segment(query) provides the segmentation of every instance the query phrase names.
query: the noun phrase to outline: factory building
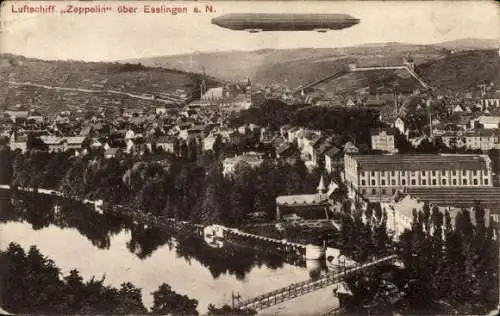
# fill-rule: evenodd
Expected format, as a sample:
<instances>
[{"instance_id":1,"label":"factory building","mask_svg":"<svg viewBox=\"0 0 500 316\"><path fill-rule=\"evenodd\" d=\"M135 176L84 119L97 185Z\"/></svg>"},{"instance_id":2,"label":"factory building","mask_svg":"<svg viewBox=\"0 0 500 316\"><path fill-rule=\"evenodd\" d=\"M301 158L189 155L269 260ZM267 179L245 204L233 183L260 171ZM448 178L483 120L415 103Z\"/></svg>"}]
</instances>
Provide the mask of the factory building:
<instances>
[{"instance_id":1,"label":"factory building","mask_svg":"<svg viewBox=\"0 0 500 316\"><path fill-rule=\"evenodd\" d=\"M477 190L481 187L493 187L491 161L487 155L422 154L392 155L351 155L347 154L344 158L344 174L345 180L352 194L362 197L371 201L384 201L391 198L398 191L404 191L417 188L426 188L432 190L441 188L462 187Z\"/></svg>"}]
</instances>

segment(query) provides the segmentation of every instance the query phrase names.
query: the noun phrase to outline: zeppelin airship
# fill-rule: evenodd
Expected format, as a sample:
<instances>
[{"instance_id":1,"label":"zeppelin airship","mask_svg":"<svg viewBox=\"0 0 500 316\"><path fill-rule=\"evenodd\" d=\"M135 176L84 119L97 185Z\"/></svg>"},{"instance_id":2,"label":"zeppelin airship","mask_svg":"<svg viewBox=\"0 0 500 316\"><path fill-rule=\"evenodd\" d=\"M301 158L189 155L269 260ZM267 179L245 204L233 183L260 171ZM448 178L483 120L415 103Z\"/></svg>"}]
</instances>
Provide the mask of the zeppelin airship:
<instances>
[{"instance_id":1,"label":"zeppelin airship","mask_svg":"<svg viewBox=\"0 0 500 316\"><path fill-rule=\"evenodd\" d=\"M253 33L265 31L315 31L324 33L330 30L338 30L351 27L359 23L360 20L349 15L345 14L286 14L252 13L235 13L220 16L212 19L211 23L221 27L233 30L243 30Z\"/></svg>"}]
</instances>

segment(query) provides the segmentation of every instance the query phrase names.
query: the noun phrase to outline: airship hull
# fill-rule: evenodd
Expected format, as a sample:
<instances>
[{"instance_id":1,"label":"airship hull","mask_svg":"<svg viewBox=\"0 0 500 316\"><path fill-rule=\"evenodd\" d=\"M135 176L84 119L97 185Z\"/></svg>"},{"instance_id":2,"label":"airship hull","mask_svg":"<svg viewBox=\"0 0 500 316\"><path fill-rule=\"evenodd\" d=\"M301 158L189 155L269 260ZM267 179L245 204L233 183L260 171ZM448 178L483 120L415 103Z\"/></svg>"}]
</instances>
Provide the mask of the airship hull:
<instances>
[{"instance_id":1,"label":"airship hull","mask_svg":"<svg viewBox=\"0 0 500 316\"><path fill-rule=\"evenodd\" d=\"M248 30L271 31L300 31L329 30L337 30L350 27L359 23L359 19L357 19L345 14L260 14L248 13L246 14L228 14L212 19L212 23L221 27L233 30Z\"/></svg>"}]
</instances>

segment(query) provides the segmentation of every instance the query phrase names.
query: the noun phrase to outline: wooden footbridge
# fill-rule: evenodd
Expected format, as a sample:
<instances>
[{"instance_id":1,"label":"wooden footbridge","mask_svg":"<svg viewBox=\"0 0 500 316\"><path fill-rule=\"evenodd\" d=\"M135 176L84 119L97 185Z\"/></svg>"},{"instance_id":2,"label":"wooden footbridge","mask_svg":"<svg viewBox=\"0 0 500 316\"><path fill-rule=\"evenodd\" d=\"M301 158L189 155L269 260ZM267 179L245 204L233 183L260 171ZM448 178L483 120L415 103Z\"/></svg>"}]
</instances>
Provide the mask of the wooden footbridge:
<instances>
[{"instance_id":1,"label":"wooden footbridge","mask_svg":"<svg viewBox=\"0 0 500 316\"><path fill-rule=\"evenodd\" d=\"M281 240L269 237L244 232L238 229L232 228L225 228L225 237L229 239L238 240L254 241L256 245L257 244L266 244L275 249L281 251L288 253L293 253L300 256L304 256L306 252L306 245L292 242L285 240Z\"/></svg>"},{"instance_id":2,"label":"wooden footbridge","mask_svg":"<svg viewBox=\"0 0 500 316\"><path fill-rule=\"evenodd\" d=\"M333 271L321 277L317 280L308 280L292 284L286 287L266 293L251 299L242 301L235 306L243 309L248 308L257 310L261 310L272 306L318 290L322 289L340 282L348 275L375 267L375 266L396 261L398 257L395 255L391 255L370 262L349 267L346 268L340 271Z\"/></svg>"}]
</instances>

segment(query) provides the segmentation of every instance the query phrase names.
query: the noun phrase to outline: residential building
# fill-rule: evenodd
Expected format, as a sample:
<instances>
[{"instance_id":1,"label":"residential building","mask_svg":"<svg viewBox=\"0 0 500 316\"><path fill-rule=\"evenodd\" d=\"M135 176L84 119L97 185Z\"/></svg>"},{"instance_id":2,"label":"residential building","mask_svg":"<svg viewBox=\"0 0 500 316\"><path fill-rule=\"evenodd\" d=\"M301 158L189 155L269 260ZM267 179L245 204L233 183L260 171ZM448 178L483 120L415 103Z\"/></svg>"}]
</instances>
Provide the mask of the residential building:
<instances>
[{"instance_id":1,"label":"residential building","mask_svg":"<svg viewBox=\"0 0 500 316\"><path fill-rule=\"evenodd\" d=\"M489 92L484 95L479 101L481 105L485 108L496 108L500 107L500 91L495 91L497 92Z\"/></svg>"},{"instance_id":2,"label":"residential building","mask_svg":"<svg viewBox=\"0 0 500 316\"><path fill-rule=\"evenodd\" d=\"M167 109L166 106L157 106L155 109L155 113L158 115L162 115L167 113Z\"/></svg>"},{"instance_id":3,"label":"residential building","mask_svg":"<svg viewBox=\"0 0 500 316\"><path fill-rule=\"evenodd\" d=\"M208 135L207 137L203 139L202 143L203 145L202 147L204 151L213 151L214 149L214 145L216 142L218 137L221 137L218 135Z\"/></svg>"},{"instance_id":4,"label":"residential building","mask_svg":"<svg viewBox=\"0 0 500 316\"><path fill-rule=\"evenodd\" d=\"M350 141L349 141L345 143L343 147L344 153L350 154L354 154L359 153L359 148Z\"/></svg>"},{"instance_id":5,"label":"residential building","mask_svg":"<svg viewBox=\"0 0 500 316\"><path fill-rule=\"evenodd\" d=\"M161 148L165 152L174 153L175 155L176 151L176 148L177 140L175 137L169 136L161 136L157 139L156 144L156 148Z\"/></svg>"},{"instance_id":6,"label":"residential building","mask_svg":"<svg viewBox=\"0 0 500 316\"><path fill-rule=\"evenodd\" d=\"M330 173L331 173L336 170L337 170L343 165L343 161L342 152L339 148L335 147L334 147L330 149L325 153L325 169Z\"/></svg>"},{"instance_id":7,"label":"residential building","mask_svg":"<svg viewBox=\"0 0 500 316\"><path fill-rule=\"evenodd\" d=\"M49 152L62 152L66 150L66 139L60 137L54 136L49 136L43 137L43 136L39 138L44 142L45 146L46 145Z\"/></svg>"},{"instance_id":8,"label":"residential building","mask_svg":"<svg viewBox=\"0 0 500 316\"><path fill-rule=\"evenodd\" d=\"M477 149L485 151L496 148L499 140L499 132L497 128L496 130L490 129L480 129L478 130L472 130L465 133L464 134L465 143L465 147L469 149Z\"/></svg>"},{"instance_id":9,"label":"residential building","mask_svg":"<svg viewBox=\"0 0 500 316\"><path fill-rule=\"evenodd\" d=\"M287 131L288 138L288 142L292 143L297 141L299 137L299 135L303 132L303 128L299 127L293 127Z\"/></svg>"},{"instance_id":10,"label":"residential building","mask_svg":"<svg viewBox=\"0 0 500 316\"><path fill-rule=\"evenodd\" d=\"M284 222L299 224L302 222L307 221L327 220L331 217L329 213L329 209L330 205L329 196L335 189L337 186L332 182L328 187L325 187L323 177L321 177L316 194L308 194L296 195L280 196L276 197L276 219L286 221Z\"/></svg>"},{"instance_id":11,"label":"residential building","mask_svg":"<svg viewBox=\"0 0 500 316\"><path fill-rule=\"evenodd\" d=\"M19 123L19 122L27 120L27 119L29 116L29 111L13 110L8 110L4 112L6 114L10 117L11 121L15 123Z\"/></svg>"},{"instance_id":12,"label":"residential building","mask_svg":"<svg viewBox=\"0 0 500 316\"><path fill-rule=\"evenodd\" d=\"M500 127L500 116L480 116L474 121L478 124L483 128L486 129L499 129Z\"/></svg>"},{"instance_id":13,"label":"residential building","mask_svg":"<svg viewBox=\"0 0 500 316\"><path fill-rule=\"evenodd\" d=\"M116 157L117 154L119 150L119 148L109 148L105 150L104 155L105 158L108 159Z\"/></svg>"},{"instance_id":14,"label":"residential building","mask_svg":"<svg viewBox=\"0 0 500 316\"><path fill-rule=\"evenodd\" d=\"M458 213L463 209L472 209L477 202L485 211L486 226L490 225L489 224L490 213L494 218L498 213L500 204L500 196L498 191L494 192L494 188L484 188L482 194L470 194L470 190L466 188L450 188L446 189L438 189L438 194L425 193L427 194L408 192L397 192L393 199L386 203L382 203L382 207L387 210L387 226L388 230L393 232L396 237L402 233L406 229L410 229L413 221L413 211L417 212L422 211L426 201L430 209L437 207L440 213L448 212L450 216L452 226L455 226L455 219ZM475 215L471 212L471 223L475 226ZM431 234L434 230L431 225ZM419 189L421 191L430 189ZM444 226L442 232L446 231Z\"/></svg>"},{"instance_id":15,"label":"residential building","mask_svg":"<svg viewBox=\"0 0 500 316\"><path fill-rule=\"evenodd\" d=\"M301 151L301 158L305 161L312 161L310 162L314 165L318 164L317 163L316 147L319 142L320 142L322 138L320 135L316 134L311 134L302 138L301 143L300 149Z\"/></svg>"},{"instance_id":16,"label":"residential building","mask_svg":"<svg viewBox=\"0 0 500 316\"><path fill-rule=\"evenodd\" d=\"M465 138L460 134L456 132L448 131L440 135L443 144L447 146L448 148L452 149L461 148L465 147Z\"/></svg>"},{"instance_id":17,"label":"residential building","mask_svg":"<svg viewBox=\"0 0 500 316\"><path fill-rule=\"evenodd\" d=\"M36 123L42 123L44 122L44 118L40 113L36 112L32 112L27 118L28 121L32 121Z\"/></svg>"},{"instance_id":18,"label":"residential building","mask_svg":"<svg viewBox=\"0 0 500 316\"><path fill-rule=\"evenodd\" d=\"M490 158L486 155L427 154L387 155L350 155L346 154L344 158L344 175L346 183L352 192L369 200L378 201L385 200L389 197L394 195L396 191L412 188L469 187L476 189L480 187L493 187L493 179L492 164Z\"/></svg>"},{"instance_id":19,"label":"residential building","mask_svg":"<svg viewBox=\"0 0 500 316\"><path fill-rule=\"evenodd\" d=\"M402 135L406 135L407 133L407 125L404 119L400 117L399 117L395 120L394 125L394 127L397 128Z\"/></svg>"},{"instance_id":20,"label":"residential building","mask_svg":"<svg viewBox=\"0 0 500 316\"><path fill-rule=\"evenodd\" d=\"M18 135L14 133L13 133L10 138L10 141L9 146L12 151L14 151L18 149L23 153L26 152L27 148L27 143L28 137L25 135Z\"/></svg>"},{"instance_id":21,"label":"residential building","mask_svg":"<svg viewBox=\"0 0 500 316\"><path fill-rule=\"evenodd\" d=\"M275 148L276 157L279 159L282 158L286 159L288 158L292 158L294 153L294 149L292 145L288 143L284 143Z\"/></svg>"},{"instance_id":22,"label":"residential building","mask_svg":"<svg viewBox=\"0 0 500 316\"><path fill-rule=\"evenodd\" d=\"M125 137L124 137L126 140L133 139L137 136L136 135L134 131L130 129L125 132Z\"/></svg>"},{"instance_id":23,"label":"residential building","mask_svg":"<svg viewBox=\"0 0 500 316\"><path fill-rule=\"evenodd\" d=\"M222 138L222 142L225 143L237 144L240 140L240 136L238 132L232 129L228 128L229 129L221 129L219 132Z\"/></svg>"},{"instance_id":24,"label":"residential building","mask_svg":"<svg viewBox=\"0 0 500 316\"><path fill-rule=\"evenodd\" d=\"M66 140L66 149L76 149L74 150L81 149L83 146L83 144L86 139L86 137L80 136L77 136L73 137L68 137Z\"/></svg>"},{"instance_id":25,"label":"residential building","mask_svg":"<svg viewBox=\"0 0 500 316\"><path fill-rule=\"evenodd\" d=\"M404 195L400 198L396 196L401 194L396 193L395 199L387 203L383 203L382 207L386 209L387 219L386 223L388 231L392 231L396 238L407 229L411 229L413 221L413 214L414 210L417 212L422 210L425 204L425 203L409 195Z\"/></svg>"},{"instance_id":26,"label":"residential building","mask_svg":"<svg viewBox=\"0 0 500 316\"><path fill-rule=\"evenodd\" d=\"M372 131L371 138L371 146L372 150L377 150L385 152L393 153L397 151L395 147L395 135L391 131L383 130L374 130L376 131Z\"/></svg>"},{"instance_id":27,"label":"residential building","mask_svg":"<svg viewBox=\"0 0 500 316\"><path fill-rule=\"evenodd\" d=\"M234 173L238 165L244 165L250 168L256 168L261 165L263 161L262 154L257 153L253 152L250 152L230 158L225 158L223 161L223 176L232 176Z\"/></svg>"}]
</instances>

